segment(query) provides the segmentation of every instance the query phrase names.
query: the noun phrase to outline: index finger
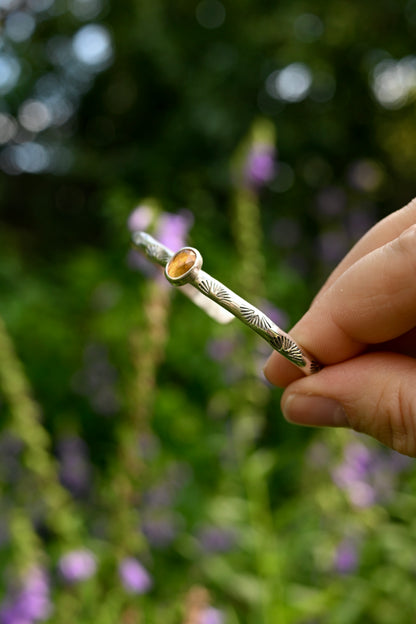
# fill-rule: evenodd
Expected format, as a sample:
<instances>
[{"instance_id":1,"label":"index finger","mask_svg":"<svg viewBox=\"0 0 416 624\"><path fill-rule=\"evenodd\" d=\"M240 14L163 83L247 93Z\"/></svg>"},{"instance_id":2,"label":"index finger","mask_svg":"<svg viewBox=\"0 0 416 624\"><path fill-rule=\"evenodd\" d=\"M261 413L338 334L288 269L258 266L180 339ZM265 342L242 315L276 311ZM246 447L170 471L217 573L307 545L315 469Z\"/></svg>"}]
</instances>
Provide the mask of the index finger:
<instances>
[{"instance_id":1,"label":"index finger","mask_svg":"<svg viewBox=\"0 0 416 624\"><path fill-rule=\"evenodd\" d=\"M414 278L416 265L416 202L392 215L370 231L350 253L332 275L314 301L309 310L290 333L307 351L324 364L330 364L350 358L364 350L368 344L380 343L404 334L415 326L416 310L416 282ZM286 386L300 375L277 354L273 354L266 365L265 376L275 385ZM397 236L406 227L405 232Z\"/></svg>"}]
</instances>

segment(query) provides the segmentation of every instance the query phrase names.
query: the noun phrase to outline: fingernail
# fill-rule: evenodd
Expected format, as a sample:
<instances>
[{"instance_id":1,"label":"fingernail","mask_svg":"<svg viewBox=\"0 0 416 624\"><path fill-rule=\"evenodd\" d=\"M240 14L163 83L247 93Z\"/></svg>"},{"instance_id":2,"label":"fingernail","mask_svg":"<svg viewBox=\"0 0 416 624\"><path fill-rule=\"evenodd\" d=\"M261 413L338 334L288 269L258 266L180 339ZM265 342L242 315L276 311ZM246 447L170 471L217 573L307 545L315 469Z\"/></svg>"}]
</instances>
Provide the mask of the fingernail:
<instances>
[{"instance_id":1,"label":"fingernail","mask_svg":"<svg viewBox=\"0 0 416 624\"><path fill-rule=\"evenodd\" d=\"M348 427L348 420L342 405L333 399L319 396L308 395L292 394L287 397L282 406L283 414L288 421L298 424L314 426Z\"/></svg>"}]
</instances>

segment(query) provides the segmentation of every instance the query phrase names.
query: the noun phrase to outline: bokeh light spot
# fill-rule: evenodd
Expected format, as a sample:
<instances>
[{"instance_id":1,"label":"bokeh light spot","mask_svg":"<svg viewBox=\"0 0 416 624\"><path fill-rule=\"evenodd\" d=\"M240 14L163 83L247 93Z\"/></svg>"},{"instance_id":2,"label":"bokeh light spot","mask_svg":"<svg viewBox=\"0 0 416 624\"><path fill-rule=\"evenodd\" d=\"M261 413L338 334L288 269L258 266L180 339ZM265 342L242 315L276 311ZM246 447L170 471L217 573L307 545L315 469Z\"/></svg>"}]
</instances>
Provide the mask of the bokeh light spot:
<instances>
[{"instance_id":1,"label":"bokeh light spot","mask_svg":"<svg viewBox=\"0 0 416 624\"><path fill-rule=\"evenodd\" d=\"M73 39L73 51L77 60L86 65L92 67L102 66L112 59L112 46L110 34L104 26L97 24L88 24L77 31Z\"/></svg>"},{"instance_id":2,"label":"bokeh light spot","mask_svg":"<svg viewBox=\"0 0 416 624\"><path fill-rule=\"evenodd\" d=\"M277 78L277 90L281 98L290 102L295 102L303 100L307 95L312 82L312 76L310 70L305 64L299 63L293 63L282 70Z\"/></svg>"},{"instance_id":3,"label":"bokeh light spot","mask_svg":"<svg viewBox=\"0 0 416 624\"><path fill-rule=\"evenodd\" d=\"M292 63L280 71L275 71L270 74L266 80L266 90L270 96L276 99L281 99L290 102L299 102L306 98L312 85L312 74L308 66L302 63Z\"/></svg>"},{"instance_id":4,"label":"bokeh light spot","mask_svg":"<svg viewBox=\"0 0 416 624\"><path fill-rule=\"evenodd\" d=\"M17 11L8 15L5 22L5 32L8 38L18 43L27 40L34 32L36 25L35 20L32 15L22 11Z\"/></svg>"},{"instance_id":5,"label":"bokeh light spot","mask_svg":"<svg viewBox=\"0 0 416 624\"><path fill-rule=\"evenodd\" d=\"M365 192L369 192L377 190L383 181L383 171L378 163L369 159L362 159L353 163L350 168L348 174L349 183L350 183L352 187Z\"/></svg>"},{"instance_id":6,"label":"bokeh light spot","mask_svg":"<svg viewBox=\"0 0 416 624\"><path fill-rule=\"evenodd\" d=\"M387 109L395 109L400 108L405 105L414 94L416 90L416 56L408 56L398 61L391 59L384 60L377 64L373 70L372 83L373 93L380 104Z\"/></svg>"},{"instance_id":7,"label":"bokeh light spot","mask_svg":"<svg viewBox=\"0 0 416 624\"><path fill-rule=\"evenodd\" d=\"M21 70L20 65L17 59L7 54L0 54L0 94L7 94L14 88L18 81L20 74Z\"/></svg>"},{"instance_id":8,"label":"bokeh light spot","mask_svg":"<svg viewBox=\"0 0 416 624\"><path fill-rule=\"evenodd\" d=\"M18 118L21 125L27 130L34 132L39 132L47 128L51 124L52 118L50 110L43 102L36 100L28 100L23 103L19 110Z\"/></svg>"},{"instance_id":9,"label":"bokeh light spot","mask_svg":"<svg viewBox=\"0 0 416 624\"><path fill-rule=\"evenodd\" d=\"M18 171L28 173L39 173L46 170L49 166L50 160L48 152L45 146L35 142L28 142L10 147L12 163Z\"/></svg>"},{"instance_id":10,"label":"bokeh light spot","mask_svg":"<svg viewBox=\"0 0 416 624\"><path fill-rule=\"evenodd\" d=\"M4 144L12 140L16 134L18 129L18 126L14 118L9 115L0 112L0 144Z\"/></svg>"}]
</instances>

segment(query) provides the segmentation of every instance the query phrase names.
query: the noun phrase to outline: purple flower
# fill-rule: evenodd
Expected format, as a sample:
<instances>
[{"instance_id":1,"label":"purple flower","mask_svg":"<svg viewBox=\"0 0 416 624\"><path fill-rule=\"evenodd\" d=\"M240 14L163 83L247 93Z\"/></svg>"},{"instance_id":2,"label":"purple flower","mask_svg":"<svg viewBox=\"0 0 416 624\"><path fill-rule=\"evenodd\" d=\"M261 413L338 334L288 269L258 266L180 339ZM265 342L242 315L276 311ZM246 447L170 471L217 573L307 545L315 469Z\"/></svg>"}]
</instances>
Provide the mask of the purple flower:
<instances>
[{"instance_id":1,"label":"purple flower","mask_svg":"<svg viewBox=\"0 0 416 624\"><path fill-rule=\"evenodd\" d=\"M276 171L275 154L274 147L266 143L258 143L253 146L250 151L246 160L243 174L244 180L248 186L256 189L260 188L273 179Z\"/></svg>"},{"instance_id":2,"label":"purple flower","mask_svg":"<svg viewBox=\"0 0 416 624\"><path fill-rule=\"evenodd\" d=\"M156 238L163 244L174 251L176 251L185 246L188 233L193 223L193 215L188 211L183 211L177 214L169 213L166 212L162 213L158 221L157 227Z\"/></svg>"},{"instance_id":3,"label":"purple flower","mask_svg":"<svg viewBox=\"0 0 416 624\"><path fill-rule=\"evenodd\" d=\"M150 575L138 560L132 557L126 557L120 562L119 569L119 574L124 587L129 593L138 594L143 594L148 592L151 588L153 583Z\"/></svg>"},{"instance_id":4,"label":"purple flower","mask_svg":"<svg viewBox=\"0 0 416 624\"><path fill-rule=\"evenodd\" d=\"M145 205L136 208L131 214L128 220L128 227L130 231L151 229L154 233L155 238L167 247L173 251L177 251L186 245L186 240L189 230L193 224L194 218L190 211L184 210L176 214L166 212L162 212L158 215L154 209ZM161 278L162 273L147 259L140 253L135 250L131 250L127 257L127 262L131 269L135 269L140 271L148 277L156 278ZM164 277L162 282L165 283Z\"/></svg>"},{"instance_id":5,"label":"purple flower","mask_svg":"<svg viewBox=\"0 0 416 624\"><path fill-rule=\"evenodd\" d=\"M377 500L377 495L372 478L375 462L375 457L370 449L363 444L356 442L347 445L344 451L344 459L333 471L332 476L335 483L341 488L345 490L351 502L358 507L368 507L374 504Z\"/></svg>"},{"instance_id":6,"label":"purple flower","mask_svg":"<svg viewBox=\"0 0 416 624\"><path fill-rule=\"evenodd\" d=\"M199 620L199 624L223 624L224 620L223 615L221 611L217 609L212 607L207 607L209 608L204 609L201 614Z\"/></svg>"},{"instance_id":7,"label":"purple flower","mask_svg":"<svg viewBox=\"0 0 416 624\"><path fill-rule=\"evenodd\" d=\"M79 549L68 552L60 558L58 566L61 574L67 582L72 583L87 580L95 574L97 566L94 554L89 549Z\"/></svg>"},{"instance_id":8,"label":"purple flower","mask_svg":"<svg viewBox=\"0 0 416 624\"><path fill-rule=\"evenodd\" d=\"M131 232L142 230L146 230L151 224L155 216L155 210L150 206L143 204L135 208L130 215L127 222L128 228Z\"/></svg>"},{"instance_id":9,"label":"purple flower","mask_svg":"<svg viewBox=\"0 0 416 624\"><path fill-rule=\"evenodd\" d=\"M357 569L358 563L358 555L356 543L349 539L344 539L338 546L335 554L334 563L334 569L340 574L351 574Z\"/></svg>"},{"instance_id":10,"label":"purple flower","mask_svg":"<svg viewBox=\"0 0 416 624\"><path fill-rule=\"evenodd\" d=\"M142 524L142 532L150 544L156 548L163 548L168 546L174 540L177 535L180 524L180 516L171 512L168 510L160 510L162 511L148 512Z\"/></svg>"},{"instance_id":11,"label":"purple flower","mask_svg":"<svg viewBox=\"0 0 416 624\"><path fill-rule=\"evenodd\" d=\"M345 490L352 504L357 507L364 508L369 507L376 503L378 498L376 490L371 483L366 482L347 466L339 466L334 472L334 480L341 488Z\"/></svg>"},{"instance_id":12,"label":"purple flower","mask_svg":"<svg viewBox=\"0 0 416 624\"><path fill-rule=\"evenodd\" d=\"M397 479L401 471L414 463L401 460L396 452L377 449L373 449L360 442L353 442L345 446L343 459L332 472L332 477L337 486L345 491L352 504L358 507L368 507L378 502L388 500L394 493Z\"/></svg>"},{"instance_id":13,"label":"purple flower","mask_svg":"<svg viewBox=\"0 0 416 624\"><path fill-rule=\"evenodd\" d=\"M227 552L234 547L236 540L236 533L231 529L227 529L207 526L201 529L198 536L198 540L201 546L205 551L213 553L216 552Z\"/></svg>"},{"instance_id":14,"label":"purple flower","mask_svg":"<svg viewBox=\"0 0 416 624\"><path fill-rule=\"evenodd\" d=\"M375 453L368 447L358 442L354 442L347 445L344 451L345 462L352 467L358 477L365 477L370 474L377 460Z\"/></svg>"},{"instance_id":15,"label":"purple flower","mask_svg":"<svg viewBox=\"0 0 416 624\"><path fill-rule=\"evenodd\" d=\"M377 190L383 180L383 171L379 164L375 161L367 159L355 161L350 167L348 173L348 179L351 186L359 191L370 192Z\"/></svg>"},{"instance_id":16,"label":"purple flower","mask_svg":"<svg viewBox=\"0 0 416 624\"><path fill-rule=\"evenodd\" d=\"M60 477L63 484L75 495L83 495L88 491L91 479L91 470L87 454L87 447L84 441L80 438L74 435L63 438L59 443L57 451L60 462Z\"/></svg>"},{"instance_id":17,"label":"purple flower","mask_svg":"<svg viewBox=\"0 0 416 624\"><path fill-rule=\"evenodd\" d=\"M48 619L52 610L48 578L44 570L39 567L33 567L24 578L21 586L17 592L13 592L6 600L0 612L0 620L1 624L30 624Z\"/></svg>"}]
</instances>

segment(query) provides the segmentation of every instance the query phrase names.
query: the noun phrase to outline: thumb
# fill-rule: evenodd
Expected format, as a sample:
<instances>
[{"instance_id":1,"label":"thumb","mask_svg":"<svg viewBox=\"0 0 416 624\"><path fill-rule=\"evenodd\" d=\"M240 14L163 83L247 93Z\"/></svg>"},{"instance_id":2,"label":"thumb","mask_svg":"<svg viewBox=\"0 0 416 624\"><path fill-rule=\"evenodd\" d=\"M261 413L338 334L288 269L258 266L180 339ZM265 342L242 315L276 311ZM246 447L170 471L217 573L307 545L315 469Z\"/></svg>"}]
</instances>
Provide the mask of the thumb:
<instances>
[{"instance_id":1,"label":"thumb","mask_svg":"<svg viewBox=\"0 0 416 624\"><path fill-rule=\"evenodd\" d=\"M287 420L297 424L317 426L344 426L368 434L388 446L404 454L416 457L416 359L407 356L391 353L367 353L353 359L324 368L318 374L296 380L287 387L282 397L282 411Z\"/></svg>"}]
</instances>

